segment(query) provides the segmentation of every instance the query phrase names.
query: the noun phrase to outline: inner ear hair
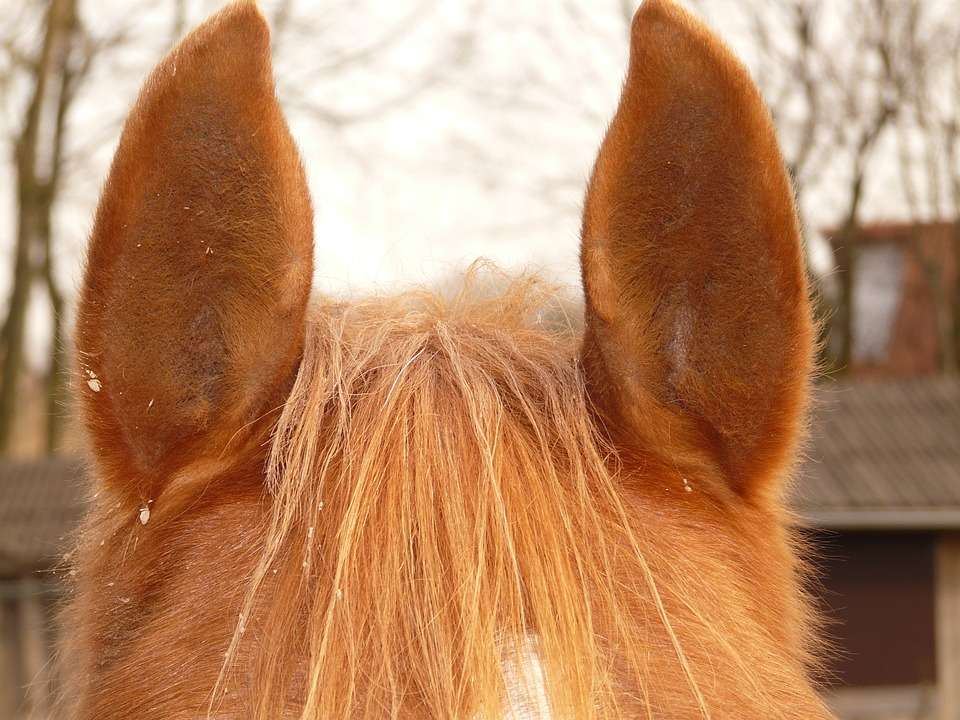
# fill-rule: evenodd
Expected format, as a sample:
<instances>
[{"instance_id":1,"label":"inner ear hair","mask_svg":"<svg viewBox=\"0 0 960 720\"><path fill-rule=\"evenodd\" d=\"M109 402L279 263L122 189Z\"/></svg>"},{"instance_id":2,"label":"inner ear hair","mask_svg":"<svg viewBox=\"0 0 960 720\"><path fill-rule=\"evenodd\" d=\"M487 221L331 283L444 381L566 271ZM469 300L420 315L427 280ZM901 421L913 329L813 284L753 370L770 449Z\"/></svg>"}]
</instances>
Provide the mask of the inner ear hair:
<instances>
[{"instance_id":1,"label":"inner ear hair","mask_svg":"<svg viewBox=\"0 0 960 720\"><path fill-rule=\"evenodd\" d=\"M593 394L623 444L663 458L696 458L699 465L712 467L737 494L758 496L775 489L795 453L807 402L814 334L801 244L791 185L779 150L770 116L746 69L704 25L669 0L645 0L633 21L629 72L615 116L603 141L587 192L582 229L581 263L586 300L586 329L583 356Z\"/></svg>"},{"instance_id":2,"label":"inner ear hair","mask_svg":"<svg viewBox=\"0 0 960 720\"><path fill-rule=\"evenodd\" d=\"M102 477L126 491L151 497L162 483L187 464L220 456L228 445L262 429L257 419L281 402L299 362L312 275L312 210L301 160L274 94L268 26L252 1L231 4L187 36L153 71L129 115L100 201L89 246L77 324L78 388Z\"/></svg>"}]
</instances>

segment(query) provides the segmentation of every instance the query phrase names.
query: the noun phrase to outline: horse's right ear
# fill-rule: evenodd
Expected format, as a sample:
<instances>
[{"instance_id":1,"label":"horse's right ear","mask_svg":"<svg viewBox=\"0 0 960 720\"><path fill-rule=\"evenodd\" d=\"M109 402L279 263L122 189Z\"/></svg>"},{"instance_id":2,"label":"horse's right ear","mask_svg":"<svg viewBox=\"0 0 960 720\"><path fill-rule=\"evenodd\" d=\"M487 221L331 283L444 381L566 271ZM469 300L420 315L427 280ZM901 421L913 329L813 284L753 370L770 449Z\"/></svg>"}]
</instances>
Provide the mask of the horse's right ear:
<instances>
[{"instance_id":1,"label":"horse's right ear","mask_svg":"<svg viewBox=\"0 0 960 720\"><path fill-rule=\"evenodd\" d=\"M156 495L163 480L195 461L222 458L263 429L262 417L283 402L302 352L305 311L312 279L312 212L301 161L274 94L268 27L253 2L236 2L187 36L152 73L127 121L98 208L89 248L77 324L78 383L95 455L107 480L146 500Z\"/></svg>"},{"instance_id":2,"label":"horse's right ear","mask_svg":"<svg viewBox=\"0 0 960 720\"><path fill-rule=\"evenodd\" d=\"M813 329L793 194L769 115L744 66L699 22L670 0L645 0L632 26L630 65L620 104L599 153L585 203L581 260L587 303L587 322L583 359L593 399L619 440L685 478L697 473L715 478L716 490L753 498L776 493L778 476L794 455L808 392Z\"/></svg>"}]
</instances>

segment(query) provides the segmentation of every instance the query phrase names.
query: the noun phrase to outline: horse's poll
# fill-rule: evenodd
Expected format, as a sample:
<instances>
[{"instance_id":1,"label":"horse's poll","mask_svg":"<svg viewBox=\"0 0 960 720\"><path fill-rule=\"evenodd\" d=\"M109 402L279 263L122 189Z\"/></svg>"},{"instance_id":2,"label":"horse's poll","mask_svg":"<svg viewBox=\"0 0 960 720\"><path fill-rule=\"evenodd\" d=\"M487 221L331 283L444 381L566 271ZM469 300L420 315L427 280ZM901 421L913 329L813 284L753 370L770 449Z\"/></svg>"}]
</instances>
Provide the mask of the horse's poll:
<instances>
[{"instance_id":1,"label":"horse's poll","mask_svg":"<svg viewBox=\"0 0 960 720\"><path fill-rule=\"evenodd\" d=\"M65 617L67 690L59 717L86 720L520 719L823 720L830 717L810 680L817 653L814 616L804 598L802 556L782 500L806 416L814 334L793 195L768 112L744 67L702 24L669 0L646 0L633 21L628 75L587 189L582 229L583 321L566 322L573 304L545 281L474 265L452 297L421 290L349 302L327 298L308 305L313 267L313 213L301 161L275 95L268 26L253 2L232 3L186 37L150 75L125 126L94 222L77 321L75 382L89 436L97 488L74 558L75 584Z\"/></svg>"}]
</instances>

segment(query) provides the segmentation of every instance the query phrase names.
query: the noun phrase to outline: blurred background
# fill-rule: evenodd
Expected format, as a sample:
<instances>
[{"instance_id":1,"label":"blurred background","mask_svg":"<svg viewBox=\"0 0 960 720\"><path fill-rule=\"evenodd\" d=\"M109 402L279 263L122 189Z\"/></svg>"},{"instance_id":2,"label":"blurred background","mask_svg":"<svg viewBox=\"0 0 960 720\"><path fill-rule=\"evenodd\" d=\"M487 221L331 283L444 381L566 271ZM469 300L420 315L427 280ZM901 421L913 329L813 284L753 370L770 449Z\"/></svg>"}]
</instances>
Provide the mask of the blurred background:
<instances>
[{"instance_id":1,"label":"blurred background","mask_svg":"<svg viewBox=\"0 0 960 720\"><path fill-rule=\"evenodd\" d=\"M794 182L824 331L823 368L810 446L792 500L815 545L820 579L811 590L825 609L837 652L822 674L823 689L842 718L960 719L960 9L956 0L691 0L688 4L719 30L748 65L771 108ZM479 255L506 267L534 269L569 287L573 304L579 302L577 247L582 190L623 79L634 0L322 0L265 0L259 4L271 22L279 96L305 160L316 209L316 290L349 295L411 283L447 282ZM68 387L74 304L91 217L125 116L146 73L180 37L221 3L204 0L0 0L0 718L46 718L58 680L51 664L59 561L82 509L82 446Z\"/></svg>"}]
</instances>

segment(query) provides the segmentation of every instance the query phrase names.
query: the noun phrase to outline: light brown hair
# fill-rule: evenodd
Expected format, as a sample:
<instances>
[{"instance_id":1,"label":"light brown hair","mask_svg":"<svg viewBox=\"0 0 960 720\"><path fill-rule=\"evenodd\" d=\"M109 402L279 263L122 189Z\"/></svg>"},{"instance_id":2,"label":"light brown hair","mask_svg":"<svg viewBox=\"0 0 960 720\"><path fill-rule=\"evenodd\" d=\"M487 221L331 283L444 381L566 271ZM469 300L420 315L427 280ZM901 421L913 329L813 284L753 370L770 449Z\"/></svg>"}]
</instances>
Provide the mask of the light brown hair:
<instances>
[{"instance_id":1,"label":"light brown hair","mask_svg":"<svg viewBox=\"0 0 960 720\"><path fill-rule=\"evenodd\" d=\"M647 0L634 21L630 73L588 189L581 254L587 305L582 335L556 321L566 304L556 291L533 277L508 279L486 266L474 267L452 299L421 291L351 303L324 301L307 310L312 258L311 212L300 162L273 94L267 27L252 3L233 4L195 31L153 72L125 129L96 218L78 322L78 374L97 472L97 493L77 551L75 592L66 612L69 718L503 718L828 718L808 679L814 645L798 555L781 495L799 443L808 390L813 333L792 196L768 115L745 70L709 32L670 1Z\"/></svg>"}]
</instances>

